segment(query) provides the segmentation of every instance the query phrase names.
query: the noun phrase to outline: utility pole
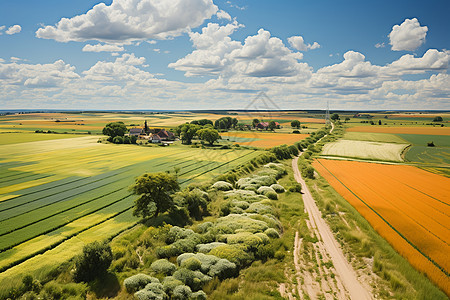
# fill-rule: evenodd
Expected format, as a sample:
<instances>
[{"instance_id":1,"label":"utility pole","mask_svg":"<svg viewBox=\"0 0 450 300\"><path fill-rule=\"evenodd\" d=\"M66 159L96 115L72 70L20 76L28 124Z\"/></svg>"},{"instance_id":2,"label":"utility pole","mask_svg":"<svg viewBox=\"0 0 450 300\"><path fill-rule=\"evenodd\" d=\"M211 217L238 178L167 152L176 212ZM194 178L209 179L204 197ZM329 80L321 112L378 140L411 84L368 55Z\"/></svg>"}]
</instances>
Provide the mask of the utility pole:
<instances>
[{"instance_id":1,"label":"utility pole","mask_svg":"<svg viewBox=\"0 0 450 300\"><path fill-rule=\"evenodd\" d=\"M330 120L329 107L329 101L327 101L327 106L325 115L325 119L326 125L330 124Z\"/></svg>"}]
</instances>

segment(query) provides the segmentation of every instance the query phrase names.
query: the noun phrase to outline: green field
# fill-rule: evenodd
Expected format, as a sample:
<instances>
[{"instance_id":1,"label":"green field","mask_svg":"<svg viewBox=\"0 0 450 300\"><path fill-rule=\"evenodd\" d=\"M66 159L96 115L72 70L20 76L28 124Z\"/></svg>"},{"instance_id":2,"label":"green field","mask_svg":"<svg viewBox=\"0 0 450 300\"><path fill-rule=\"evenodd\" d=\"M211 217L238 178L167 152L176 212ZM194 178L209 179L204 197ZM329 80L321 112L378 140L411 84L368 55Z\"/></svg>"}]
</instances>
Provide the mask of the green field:
<instances>
[{"instance_id":1,"label":"green field","mask_svg":"<svg viewBox=\"0 0 450 300\"><path fill-rule=\"evenodd\" d=\"M407 141L397 135L393 134L380 133L376 133L354 132L346 132L344 135L343 139L348 140L373 141L371 142L393 143L397 143L404 144L408 143Z\"/></svg>"},{"instance_id":2,"label":"green field","mask_svg":"<svg viewBox=\"0 0 450 300\"><path fill-rule=\"evenodd\" d=\"M38 274L67 260L79 253L85 243L114 236L135 224L137 220L131 215L134 197L127 189L134 181L136 177L146 172L175 171L175 167L179 168L178 177L182 187L194 182L207 181L226 172L260 154L260 151L231 149L215 150L202 149L179 145L173 145L169 147L103 144L97 143L98 137L93 136L0 145L0 282L31 272Z\"/></svg>"},{"instance_id":3,"label":"green field","mask_svg":"<svg viewBox=\"0 0 450 300\"><path fill-rule=\"evenodd\" d=\"M322 155L327 156L334 156L365 159L389 161L402 161L401 154L404 149L409 145L403 144L385 143L364 141L344 140L338 140L340 141L326 144L323 148Z\"/></svg>"},{"instance_id":4,"label":"green field","mask_svg":"<svg viewBox=\"0 0 450 300\"><path fill-rule=\"evenodd\" d=\"M76 135L62 134L34 133L29 132L29 133L20 132L8 133L0 133L0 145L16 144L21 143L50 140L60 139L64 139L77 137Z\"/></svg>"},{"instance_id":5,"label":"green field","mask_svg":"<svg viewBox=\"0 0 450 300\"><path fill-rule=\"evenodd\" d=\"M423 164L433 164L438 166L436 167L450 167L450 137L441 135L425 135L403 134L397 134L398 136L412 144L412 147L406 152L405 157L406 160L412 162L417 162ZM426 143L433 142L436 147L428 147Z\"/></svg>"}]
</instances>

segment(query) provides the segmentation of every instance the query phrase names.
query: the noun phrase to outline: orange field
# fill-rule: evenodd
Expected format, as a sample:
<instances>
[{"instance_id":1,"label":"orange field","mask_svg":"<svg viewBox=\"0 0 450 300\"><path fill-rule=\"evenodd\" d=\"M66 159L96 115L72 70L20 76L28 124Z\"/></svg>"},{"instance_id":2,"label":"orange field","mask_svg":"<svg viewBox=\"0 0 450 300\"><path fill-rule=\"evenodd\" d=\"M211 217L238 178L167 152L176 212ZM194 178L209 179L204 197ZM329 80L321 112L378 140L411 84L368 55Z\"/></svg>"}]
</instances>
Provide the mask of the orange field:
<instances>
[{"instance_id":1,"label":"orange field","mask_svg":"<svg viewBox=\"0 0 450 300\"><path fill-rule=\"evenodd\" d=\"M319 159L312 164L316 169L333 187L337 191L366 218L376 231L382 236L403 256L416 268L423 272L441 288L446 294L450 296L450 260L448 256L450 252L450 179L439 175L433 174L411 166L389 165L348 161L329 160Z\"/></svg>"},{"instance_id":2,"label":"orange field","mask_svg":"<svg viewBox=\"0 0 450 300\"><path fill-rule=\"evenodd\" d=\"M296 134L274 133L270 133L253 131L251 132L229 132L221 133L222 138L228 138L226 137L234 138L255 139L251 141L242 141L235 142L241 145L251 146L255 147L268 148L284 144L290 145L305 138L309 136L309 134Z\"/></svg>"},{"instance_id":3,"label":"orange field","mask_svg":"<svg viewBox=\"0 0 450 300\"><path fill-rule=\"evenodd\" d=\"M355 127L347 128L346 131L351 132L359 132L380 133L403 134L412 134L435 135L450 135L450 127L389 127L367 126L359 126Z\"/></svg>"}]
</instances>

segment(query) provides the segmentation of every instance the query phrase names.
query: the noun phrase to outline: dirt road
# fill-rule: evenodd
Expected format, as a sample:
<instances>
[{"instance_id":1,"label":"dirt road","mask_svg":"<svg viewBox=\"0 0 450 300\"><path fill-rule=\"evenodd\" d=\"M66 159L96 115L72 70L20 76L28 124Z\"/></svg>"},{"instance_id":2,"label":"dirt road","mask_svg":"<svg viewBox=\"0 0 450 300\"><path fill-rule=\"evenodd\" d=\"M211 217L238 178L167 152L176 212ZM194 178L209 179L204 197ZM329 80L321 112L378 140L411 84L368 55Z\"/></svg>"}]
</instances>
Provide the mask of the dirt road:
<instances>
[{"instance_id":1,"label":"dirt road","mask_svg":"<svg viewBox=\"0 0 450 300\"><path fill-rule=\"evenodd\" d=\"M303 198L305 209L309 216L309 224L314 233L318 236L319 240L317 250L331 259L336 273L336 282L328 285L327 289L335 290L333 292L339 299L343 299L347 298L360 300L365 299L372 299L371 294L365 286L359 282L356 273L348 262L333 235L329 227L325 222L305 182L301 176L298 166L298 156L292 162L295 180L302 185ZM306 286L304 291L311 298L317 298L314 294L314 290L310 292L311 288ZM301 241L297 240L299 235L297 233L295 244L297 248ZM298 259L298 255L294 255L295 263L297 270ZM294 253L298 253L299 249L294 249ZM319 287L323 290L324 283ZM305 284L307 283L305 279Z\"/></svg>"}]
</instances>

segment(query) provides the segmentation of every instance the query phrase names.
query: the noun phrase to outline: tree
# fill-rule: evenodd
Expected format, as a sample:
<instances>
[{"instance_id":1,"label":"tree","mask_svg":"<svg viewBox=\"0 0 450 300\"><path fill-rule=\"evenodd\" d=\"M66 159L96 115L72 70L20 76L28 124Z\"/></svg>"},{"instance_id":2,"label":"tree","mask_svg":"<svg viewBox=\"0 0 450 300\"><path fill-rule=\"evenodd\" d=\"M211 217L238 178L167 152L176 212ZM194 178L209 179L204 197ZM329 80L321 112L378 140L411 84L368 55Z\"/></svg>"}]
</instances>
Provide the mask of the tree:
<instances>
[{"instance_id":1,"label":"tree","mask_svg":"<svg viewBox=\"0 0 450 300\"><path fill-rule=\"evenodd\" d=\"M110 140L117 136L124 136L124 134L128 131L124 123L122 122L113 122L109 123L103 128L102 133L110 137Z\"/></svg>"},{"instance_id":2,"label":"tree","mask_svg":"<svg viewBox=\"0 0 450 300\"><path fill-rule=\"evenodd\" d=\"M186 124L181 125L176 128L175 131L181 138L183 143L186 144L191 144L193 138L197 133L197 131L202 128L199 125L186 123Z\"/></svg>"},{"instance_id":3,"label":"tree","mask_svg":"<svg viewBox=\"0 0 450 300\"><path fill-rule=\"evenodd\" d=\"M145 119L144 126L144 131L145 133L149 133L149 131L150 131L146 120Z\"/></svg>"},{"instance_id":4,"label":"tree","mask_svg":"<svg viewBox=\"0 0 450 300\"><path fill-rule=\"evenodd\" d=\"M258 123L259 124L260 123L259 119L255 118L256 119L253 119L252 123L253 127L256 127Z\"/></svg>"},{"instance_id":5,"label":"tree","mask_svg":"<svg viewBox=\"0 0 450 300\"><path fill-rule=\"evenodd\" d=\"M348 117L347 117L345 118L345 122L347 122L351 119Z\"/></svg>"},{"instance_id":6,"label":"tree","mask_svg":"<svg viewBox=\"0 0 450 300\"><path fill-rule=\"evenodd\" d=\"M160 213L165 212L172 208L173 206L172 194L179 190L179 185L176 176L162 172L158 173L146 173L137 178L135 183L131 189L133 193L141 196L135 200L135 205L133 213L136 216L140 216L144 218L157 217Z\"/></svg>"},{"instance_id":7,"label":"tree","mask_svg":"<svg viewBox=\"0 0 450 300\"><path fill-rule=\"evenodd\" d=\"M232 127L235 128L238 123L239 122L237 118L232 118Z\"/></svg>"},{"instance_id":8,"label":"tree","mask_svg":"<svg viewBox=\"0 0 450 300\"><path fill-rule=\"evenodd\" d=\"M444 119L440 116L436 116L433 120L432 122L442 122L443 120Z\"/></svg>"},{"instance_id":9,"label":"tree","mask_svg":"<svg viewBox=\"0 0 450 300\"><path fill-rule=\"evenodd\" d=\"M272 132L277 126L275 122L276 121L270 121L268 127Z\"/></svg>"},{"instance_id":10,"label":"tree","mask_svg":"<svg viewBox=\"0 0 450 300\"><path fill-rule=\"evenodd\" d=\"M86 245L85 245L83 249L83 253L76 258L75 267L75 271L74 276L76 281L82 281L87 282L92 280L106 273L112 261L112 253L110 245L105 242L101 243L97 241Z\"/></svg>"},{"instance_id":11,"label":"tree","mask_svg":"<svg viewBox=\"0 0 450 300\"><path fill-rule=\"evenodd\" d=\"M340 118L338 114L337 113L333 113L335 114L332 114L330 118L332 119L330 120L337 121L335 120L340 120Z\"/></svg>"},{"instance_id":12,"label":"tree","mask_svg":"<svg viewBox=\"0 0 450 300\"><path fill-rule=\"evenodd\" d=\"M291 126L292 128L296 128L299 129L301 124L300 121L296 120L292 120L294 121L291 121Z\"/></svg>"},{"instance_id":13,"label":"tree","mask_svg":"<svg viewBox=\"0 0 450 300\"><path fill-rule=\"evenodd\" d=\"M382 121L380 119L378 122L378 125L382 125Z\"/></svg>"},{"instance_id":14,"label":"tree","mask_svg":"<svg viewBox=\"0 0 450 300\"><path fill-rule=\"evenodd\" d=\"M191 124L203 126L208 124L213 125L213 122L211 120L205 119L201 119L199 120L195 120L191 121Z\"/></svg>"},{"instance_id":15,"label":"tree","mask_svg":"<svg viewBox=\"0 0 450 300\"><path fill-rule=\"evenodd\" d=\"M219 139L220 139L220 136L217 130L213 129L206 128L202 129L197 132L198 136L201 140L207 141L211 146Z\"/></svg>"}]
</instances>

